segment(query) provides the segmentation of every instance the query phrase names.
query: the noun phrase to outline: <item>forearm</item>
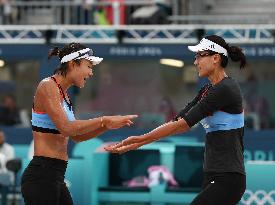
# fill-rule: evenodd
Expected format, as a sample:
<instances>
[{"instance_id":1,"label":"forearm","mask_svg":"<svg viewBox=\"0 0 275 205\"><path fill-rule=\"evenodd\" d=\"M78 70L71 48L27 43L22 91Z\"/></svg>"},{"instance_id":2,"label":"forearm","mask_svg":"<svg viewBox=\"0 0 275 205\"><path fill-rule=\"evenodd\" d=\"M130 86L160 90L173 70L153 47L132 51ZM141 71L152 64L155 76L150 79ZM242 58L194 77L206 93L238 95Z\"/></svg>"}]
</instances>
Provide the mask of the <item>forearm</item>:
<instances>
[{"instance_id":1,"label":"forearm","mask_svg":"<svg viewBox=\"0 0 275 205\"><path fill-rule=\"evenodd\" d=\"M182 119L177 121L171 122L169 122L158 127L150 132L143 135L144 141L142 142L141 143L147 144L160 139L168 136L171 135L189 130L189 126L187 124L184 119Z\"/></svg>"},{"instance_id":2,"label":"forearm","mask_svg":"<svg viewBox=\"0 0 275 205\"><path fill-rule=\"evenodd\" d=\"M100 118L95 118L88 120L80 120L70 121L61 125L61 126L59 129L63 135L68 136L75 137L73 136L87 135L104 126L104 117L98 117Z\"/></svg>"},{"instance_id":3,"label":"forearm","mask_svg":"<svg viewBox=\"0 0 275 205\"><path fill-rule=\"evenodd\" d=\"M107 150L116 153L122 153L126 152L130 150L136 149L146 144L148 144L175 133L184 132L190 129L188 125L184 119L180 119L181 120L166 123L158 127L150 132L140 136L132 136L127 138L121 142L111 146L110 148L107 148Z\"/></svg>"},{"instance_id":4,"label":"forearm","mask_svg":"<svg viewBox=\"0 0 275 205\"><path fill-rule=\"evenodd\" d=\"M105 126L103 127L101 127L91 132L85 134L79 135L78 135L71 137L75 142L79 142L86 141L93 138L98 136L102 134L108 130Z\"/></svg>"},{"instance_id":5,"label":"forearm","mask_svg":"<svg viewBox=\"0 0 275 205\"><path fill-rule=\"evenodd\" d=\"M185 121L186 120L180 119L182 120L171 122L169 122L153 130L152 131L141 136L136 136L130 137L124 140L116 145L113 146L110 150L120 154L131 150L137 149L142 146L153 142L165 137L176 133L181 132L188 131L189 127Z\"/></svg>"}]
</instances>

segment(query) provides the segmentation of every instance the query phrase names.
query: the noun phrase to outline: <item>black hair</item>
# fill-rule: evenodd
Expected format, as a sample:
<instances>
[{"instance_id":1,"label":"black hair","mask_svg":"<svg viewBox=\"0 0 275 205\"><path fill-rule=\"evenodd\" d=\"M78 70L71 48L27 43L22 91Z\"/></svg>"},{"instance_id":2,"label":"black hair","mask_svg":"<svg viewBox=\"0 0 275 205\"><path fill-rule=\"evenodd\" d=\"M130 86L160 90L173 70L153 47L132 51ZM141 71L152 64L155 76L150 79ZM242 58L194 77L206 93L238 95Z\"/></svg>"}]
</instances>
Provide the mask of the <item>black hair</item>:
<instances>
[{"instance_id":1,"label":"black hair","mask_svg":"<svg viewBox=\"0 0 275 205\"><path fill-rule=\"evenodd\" d=\"M65 56L71 53L76 52L83 49L88 48L84 45L79 43L71 43L67 45L63 47L65 48L59 49L58 47L54 47L54 48L49 50L48 55L48 59L49 59L53 56L58 56L60 61L64 56ZM68 62L64 62L66 63L62 63L54 72L54 74L58 73L62 75L62 76L66 76L68 69ZM75 59L77 60L73 60L78 66L80 63L80 59Z\"/></svg>"},{"instance_id":2,"label":"black hair","mask_svg":"<svg viewBox=\"0 0 275 205\"><path fill-rule=\"evenodd\" d=\"M243 69L246 65L246 57L241 48L240 48L236 46L229 46L229 45L222 37L215 35L209 35L211 36L206 36L205 39L207 39L221 46L227 50L228 54L232 61L236 62L240 61L240 69ZM224 54L219 53L219 54L221 57L221 65L224 69L227 66L228 62L228 57L223 55Z\"/></svg>"}]
</instances>

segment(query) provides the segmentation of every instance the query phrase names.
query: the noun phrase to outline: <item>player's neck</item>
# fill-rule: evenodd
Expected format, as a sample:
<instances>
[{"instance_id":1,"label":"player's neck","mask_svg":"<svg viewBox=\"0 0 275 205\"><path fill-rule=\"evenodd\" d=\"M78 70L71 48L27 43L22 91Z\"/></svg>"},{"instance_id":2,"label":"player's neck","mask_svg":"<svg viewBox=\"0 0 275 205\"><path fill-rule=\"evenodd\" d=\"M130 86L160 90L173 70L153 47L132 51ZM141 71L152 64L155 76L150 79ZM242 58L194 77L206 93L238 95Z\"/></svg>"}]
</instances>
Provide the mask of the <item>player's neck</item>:
<instances>
[{"instance_id":1,"label":"player's neck","mask_svg":"<svg viewBox=\"0 0 275 205\"><path fill-rule=\"evenodd\" d=\"M52 76L57 80L58 85L59 83L61 87L64 92L67 92L68 89L72 84L68 78L58 74L56 74Z\"/></svg>"},{"instance_id":2,"label":"player's neck","mask_svg":"<svg viewBox=\"0 0 275 205\"><path fill-rule=\"evenodd\" d=\"M212 73L214 74L208 77L208 78L210 81L212 85L214 85L218 83L224 79L224 78L228 77L224 70L223 69L221 70L216 71L218 72Z\"/></svg>"}]
</instances>

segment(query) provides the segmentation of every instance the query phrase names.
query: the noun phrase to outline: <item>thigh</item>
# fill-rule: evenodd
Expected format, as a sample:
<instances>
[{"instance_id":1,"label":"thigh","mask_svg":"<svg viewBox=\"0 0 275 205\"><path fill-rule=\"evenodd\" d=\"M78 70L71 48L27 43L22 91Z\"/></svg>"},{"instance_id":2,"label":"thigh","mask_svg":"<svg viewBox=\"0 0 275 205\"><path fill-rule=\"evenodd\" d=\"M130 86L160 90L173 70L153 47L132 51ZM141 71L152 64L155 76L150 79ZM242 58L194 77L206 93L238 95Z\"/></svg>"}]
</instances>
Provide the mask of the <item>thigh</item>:
<instances>
[{"instance_id":1,"label":"thigh","mask_svg":"<svg viewBox=\"0 0 275 205\"><path fill-rule=\"evenodd\" d=\"M60 190L61 191L60 196L60 205L73 205L73 201L70 193L65 183L63 184L62 185L62 186Z\"/></svg>"},{"instance_id":2,"label":"thigh","mask_svg":"<svg viewBox=\"0 0 275 205\"><path fill-rule=\"evenodd\" d=\"M58 185L54 183L46 182L35 182L31 183L26 183L22 184L21 189L23 198L24 198L25 205L59 205L60 191Z\"/></svg>"},{"instance_id":3,"label":"thigh","mask_svg":"<svg viewBox=\"0 0 275 205\"><path fill-rule=\"evenodd\" d=\"M224 196L224 191L221 191L221 187L222 188L220 185L213 183L213 184L211 183L203 189L195 198L190 205L207 205L205 204L214 205L222 205L220 204L226 205L223 200Z\"/></svg>"},{"instance_id":4,"label":"thigh","mask_svg":"<svg viewBox=\"0 0 275 205\"><path fill-rule=\"evenodd\" d=\"M241 175L232 176L220 177L215 178L215 180L209 182L193 201L190 205L204 205L208 204L215 205L235 205L238 203L242 196L245 190L245 176Z\"/></svg>"}]
</instances>

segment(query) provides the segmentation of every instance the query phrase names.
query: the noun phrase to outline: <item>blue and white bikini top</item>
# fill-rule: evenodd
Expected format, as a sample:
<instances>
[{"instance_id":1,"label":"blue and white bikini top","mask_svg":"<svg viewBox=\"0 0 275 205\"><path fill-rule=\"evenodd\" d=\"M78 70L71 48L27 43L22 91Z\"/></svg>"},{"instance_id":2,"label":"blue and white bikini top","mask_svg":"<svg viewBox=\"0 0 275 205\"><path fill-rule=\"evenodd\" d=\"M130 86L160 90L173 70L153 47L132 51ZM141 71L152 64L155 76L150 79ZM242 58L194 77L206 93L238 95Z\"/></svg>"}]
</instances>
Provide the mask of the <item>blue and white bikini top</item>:
<instances>
[{"instance_id":1,"label":"blue and white bikini top","mask_svg":"<svg viewBox=\"0 0 275 205\"><path fill-rule=\"evenodd\" d=\"M35 111L34 109L34 105L33 104L32 115L32 121L31 119L32 125L32 130L38 132L47 133L60 134L59 130L57 129L55 125L52 121L48 114L44 112ZM53 79L57 85L59 89L59 91L63 98L62 105L63 109L65 112L67 116L69 121L74 121L75 119L74 113L73 113L71 101L68 102L62 89L60 85L56 80L54 77L51 77L52 81Z\"/></svg>"}]
</instances>

